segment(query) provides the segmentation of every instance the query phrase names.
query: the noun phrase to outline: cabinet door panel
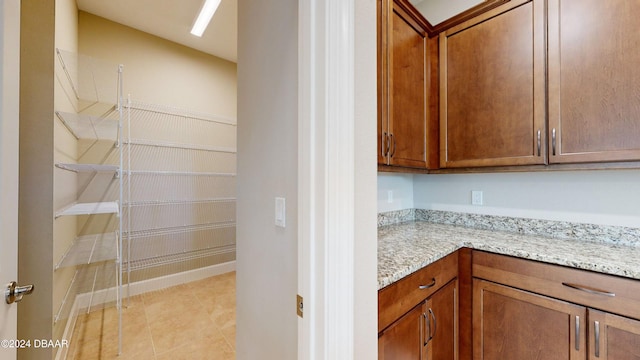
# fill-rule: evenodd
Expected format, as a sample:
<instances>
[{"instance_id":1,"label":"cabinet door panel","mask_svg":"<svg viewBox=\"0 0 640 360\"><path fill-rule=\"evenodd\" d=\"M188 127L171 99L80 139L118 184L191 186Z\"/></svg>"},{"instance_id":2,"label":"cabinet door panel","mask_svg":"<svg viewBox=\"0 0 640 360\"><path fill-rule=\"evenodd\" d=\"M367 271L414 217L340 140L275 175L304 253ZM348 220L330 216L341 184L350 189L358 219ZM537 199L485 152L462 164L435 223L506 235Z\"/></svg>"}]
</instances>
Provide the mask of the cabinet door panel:
<instances>
[{"instance_id":1,"label":"cabinet door panel","mask_svg":"<svg viewBox=\"0 0 640 360\"><path fill-rule=\"evenodd\" d=\"M391 19L391 26L389 68L390 101L389 132L392 136L390 150L391 155L390 162L395 165L426 167L427 111L427 35L425 30L403 10L394 4Z\"/></svg>"},{"instance_id":2,"label":"cabinet door panel","mask_svg":"<svg viewBox=\"0 0 640 360\"><path fill-rule=\"evenodd\" d=\"M453 360L457 359L457 345L458 333L457 325L458 315L457 280L454 280L438 291L427 301L427 316L430 323L428 327L429 333L427 337L432 336L427 345L427 359L434 360Z\"/></svg>"},{"instance_id":3,"label":"cabinet door panel","mask_svg":"<svg viewBox=\"0 0 640 360\"><path fill-rule=\"evenodd\" d=\"M559 163L566 162L640 160L640 49L640 35L637 16L640 12L640 2L625 0L549 0L549 138L553 140L554 129L556 141L549 141L550 161Z\"/></svg>"},{"instance_id":4,"label":"cabinet door panel","mask_svg":"<svg viewBox=\"0 0 640 360\"><path fill-rule=\"evenodd\" d=\"M640 360L640 321L635 320L591 309L589 309L589 329L590 359L615 360ZM597 321L599 328L599 340L595 337ZM598 348L596 351L596 344L598 344Z\"/></svg>"},{"instance_id":5,"label":"cabinet door panel","mask_svg":"<svg viewBox=\"0 0 640 360\"><path fill-rule=\"evenodd\" d=\"M421 353L423 350L423 343L421 337L423 333L423 323L424 303L421 303L381 333L378 342L379 351L378 360L417 360L422 359Z\"/></svg>"},{"instance_id":6,"label":"cabinet door panel","mask_svg":"<svg viewBox=\"0 0 640 360\"><path fill-rule=\"evenodd\" d=\"M539 164L544 163L544 148L542 144L545 128L545 89L544 4L540 1L515 1L440 35L441 67L441 167L452 167ZM537 138L540 130L540 142Z\"/></svg>"},{"instance_id":7,"label":"cabinet door panel","mask_svg":"<svg viewBox=\"0 0 640 360\"><path fill-rule=\"evenodd\" d=\"M482 280L474 279L474 305L473 318L474 340L474 359L487 360L517 359L522 360L569 360L586 359L585 326L578 327L578 336L576 345L576 317L579 317L583 324L586 319L586 309L580 306L511 288Z\"/></svg>"}]
</instances>

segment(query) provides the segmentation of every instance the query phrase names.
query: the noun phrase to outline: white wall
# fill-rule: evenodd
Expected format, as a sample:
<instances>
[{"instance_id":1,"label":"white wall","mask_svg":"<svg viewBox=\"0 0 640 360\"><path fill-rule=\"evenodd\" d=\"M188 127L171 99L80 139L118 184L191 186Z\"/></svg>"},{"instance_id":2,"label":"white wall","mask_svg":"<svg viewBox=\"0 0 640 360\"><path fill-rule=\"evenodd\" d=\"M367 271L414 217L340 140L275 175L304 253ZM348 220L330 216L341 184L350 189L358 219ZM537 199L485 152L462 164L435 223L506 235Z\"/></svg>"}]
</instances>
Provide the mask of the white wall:
<instances>
[{"instance_id":1,"label":"white wall","mask_svg":"<svg viewBox=\"0 0 640 360\"><path fill-rule=\"evenodd\" d=\"M414 208L414 174L390 173L379 173L377 178L378 184L378 193L377 197L379 213L384 212L401 210Z\"/></svg>"},{"instance_id":2,"label":"white wall","mask_svg":"<svg viewBox=\"0 0 640 360\"><path fill-rule=\"evenodd\" d=\"M295 312L297 287L297 154L298 38L298 6L295 0L268 2L257 0L243 0L238 3L238 179L237 224L237 318L237 360L268 359L297 359L297 317ZM274 197L286 197L286 229L274 226Z\"/></svg>"},{"instance_id":3,"label":"white wall","mask_svg":"<svg viewBox=\"0 0 640 360\"><path fill-rule=\"evenodd\" d=\"M594 171L509 173L426 175L415 175L414 180L414 204L416 208L442 210L555 220L626 226L640 227L640 170L620 170L618 171ZM484 206L471 206L471 190L483 190Z\"/></svg>"}]
</instances>

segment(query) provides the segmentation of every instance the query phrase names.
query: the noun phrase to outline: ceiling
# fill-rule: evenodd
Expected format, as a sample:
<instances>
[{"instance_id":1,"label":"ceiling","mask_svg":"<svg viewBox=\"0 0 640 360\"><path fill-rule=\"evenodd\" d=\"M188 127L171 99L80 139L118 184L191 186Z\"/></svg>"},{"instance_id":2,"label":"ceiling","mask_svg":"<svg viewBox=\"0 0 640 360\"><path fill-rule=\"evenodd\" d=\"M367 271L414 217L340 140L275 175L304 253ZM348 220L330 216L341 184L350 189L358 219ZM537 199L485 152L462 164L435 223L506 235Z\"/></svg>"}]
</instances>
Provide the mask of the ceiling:
<instances>
[{"instance_id":1,"label":"ceiling","mask_svg":"<svg viewBox=\"0 0 640 360\"><path fill-rule=\"evenodd\" d=\"M237 62L237 0L222 0L220 5L209 25L200 39L189 32L204 1L203 0L77 0L78 9L133 28L201 51L230 61Z\"/></svg>"}]
</instances>

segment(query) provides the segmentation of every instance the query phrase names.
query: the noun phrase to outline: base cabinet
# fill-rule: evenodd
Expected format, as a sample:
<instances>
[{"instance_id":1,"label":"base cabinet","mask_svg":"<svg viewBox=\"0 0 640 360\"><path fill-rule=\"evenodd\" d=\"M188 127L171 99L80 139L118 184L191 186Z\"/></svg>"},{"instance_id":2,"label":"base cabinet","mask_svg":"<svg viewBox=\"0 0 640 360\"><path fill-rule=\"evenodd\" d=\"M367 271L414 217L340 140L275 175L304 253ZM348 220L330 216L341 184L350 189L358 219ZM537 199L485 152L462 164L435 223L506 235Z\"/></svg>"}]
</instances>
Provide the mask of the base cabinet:
<instances>
[{"instance_id":1,"label":"base cabinet","mask_svg":"<svg viewBox=\"0 0 640 360\"><path fill-rule=\"evenodd\" d=\"M640 286L637 281L613 276L478 251L473 251L473 277L472 316L473 338L473 358L485 360L494 359L510 359L631 360L640 360Z\"/></svg>"},{"instance_id":2,"label":"base cabinet","mask_svg":"<svg viewBox=\"0 0 640 360\"><path fill-rule=\"evenodd\" d=\"M429 359L438 360L457 360L457 340L458 336L457 327L457 280L454 279L399 319L382 332L379 336L378 345L378 360L425 360Z\"/></svg>"},{"instance_id":3,"label":"base cabinet","mask_svg":"<svg viewBox=\"0 0 640 360\"><path fill-rule=\"evenodd\" d=\"M640 321L603 312L597 310L589 309L589 354L589 359L616 360L640 360Z\"/></svg>"},{"instance_id":4,"label":"base cabinet","mask_svg":"<svg viewBox=\"0 0 640 360\"><path fill-rule=\"evenodd\" d=\"M424 304L420 304L394 323L379 336L378 345L378 359L397 359L401 360L408 359L422 359L423 353L423 340Z\"/></svg>"},{"instance_id":5,"label":"base cabinet","mask_svg":"<svg viewBox=\"0 0 640 360\"><path fill-rule=\"evenodd\" d=\"M573 304L482 280L474 279L473 317L474 339L473 343L474 353L473 358L487 360L517 359L522 360L571 360L586 359L586 348L580 340L586 330L579 324L586 319L586 308ZM577 332L582 335L576 337Z\"/></svg>"}]
</instances>

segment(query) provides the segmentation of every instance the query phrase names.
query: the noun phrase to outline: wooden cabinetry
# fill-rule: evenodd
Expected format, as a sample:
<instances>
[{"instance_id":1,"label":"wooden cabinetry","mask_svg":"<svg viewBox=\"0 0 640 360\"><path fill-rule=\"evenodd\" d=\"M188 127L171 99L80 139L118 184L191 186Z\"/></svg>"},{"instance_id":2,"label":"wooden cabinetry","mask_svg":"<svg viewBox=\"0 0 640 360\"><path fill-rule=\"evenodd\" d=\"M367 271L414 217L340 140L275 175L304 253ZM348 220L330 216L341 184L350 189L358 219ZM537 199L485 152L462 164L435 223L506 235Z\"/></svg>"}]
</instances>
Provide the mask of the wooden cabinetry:
<instances>
[{"instance_id":1,"label":"wooden cabinetry","mask_svg":"<svg viewBox=\"0 0 640 360\"><path fill-rule=\"evenodd\" d=\"M592 309L589 309L589 327L588 332L591 333L589 345L589 359L618 360L640 360L640 321L635 320Z\"/></svg>"},{"instance_id":2,"label":"wooden cabinetry","mask_svg":"<svg viewBox=\"0 0 640 360\"><path fill-rule=\"evenodd\" d=\"M640 35L637 16L640 12L640 2L625 0L548 0L549 46L549 145L550 163L640 160L640 51Z\"/></svg>"},{"instance_id":3,"label":"wooden cabinetry","mask_svg":"<svg viewBox=\"0 0 640 360\"><path fill-rule=\"evenodd\" d=\"M473 251L473 258L473 337L474 359L502 359L506 358L529 359L640 359L640 302L640 285L633 280L498 255Z\"/></svg>"},{"instance_id":4,"label":"wooden cabinetry","mask_svg":"<svg viewBox=\"0 0 640 360\"><path fill-rule=\"evenodd\" d=\"M586 309L580 306L489 282L482 280L474 279L473 319L474 337L474 359L484 360L497 359L508 359L531 360L539 359L552 360L569 360L585 359L586 348L577 344L584 332L578 324L586 319ZM580 336L576 339L576 328Z\"/></svg>"},{"instance_id":5,"label":"wooden cabinetry","mask_svg":"<svg viewBox=\"0 0 640 360\"><path fill-rule=\"evenodd\" d=\"M423 359L452 360L457 359L458 329L458 282L456 277L458 270L458 254L454 253L379 291L378 299L379 313L379 323L378 358L386 360L412 360Z\"/></svg>"},{"instance_id":6,"label":"wooden cabinetry","mask_svg":"<svg viewBox=\"0 0 640 360\"><path fill-rule=\"evenodd\" d=\"M458 336L457 329L457 280L453 280L440 289L405 315L396 321L379 335L379 359L397 360L410 359L457 360L457 340Z\"/></svg>"},{"instance_id":7,"label":"wooden cabinetry","mask_svg":"<svg viewBox=\"0 0 640 360\"><path fill-rule=\"evenodd\" d=\"M437 61L437 38L429 39L424 21L414 14L402 0L378 0L378 164L418 168L437 167L437 102L430 103L430 92L437 92L438 81L437 76L437 63L432 64L431 60Z\"/></svg>"},{"instance_id":8,"label":"wooden cabinetry","mask_svg":"<svg viewBox=\"0 0 640 360\"><path fill-rule=\"evenodd\" d=\"M544 1L536 0L531 1L514 0L440 34L440 167L462 167L544 164L546 154L543 138L546 132L545 121L545 55Z\"/></svg>"},{"instance_id":9,"label":"wooden cabinetry","mask_svg":"<svg viewBox=\"0 0 640 360\"><path fill-rule=\"evenodd\" d=\"M378 346L378 359L422 359L424 348L424 326L425 316L424 304L420 303L409 312L396 321L379 335Z\"/></svg>"}]
</instances>

